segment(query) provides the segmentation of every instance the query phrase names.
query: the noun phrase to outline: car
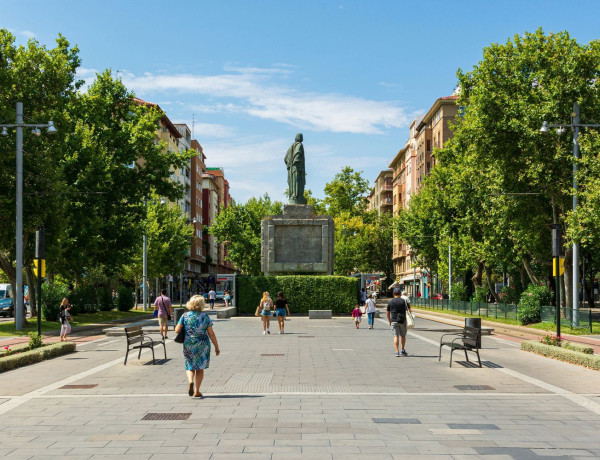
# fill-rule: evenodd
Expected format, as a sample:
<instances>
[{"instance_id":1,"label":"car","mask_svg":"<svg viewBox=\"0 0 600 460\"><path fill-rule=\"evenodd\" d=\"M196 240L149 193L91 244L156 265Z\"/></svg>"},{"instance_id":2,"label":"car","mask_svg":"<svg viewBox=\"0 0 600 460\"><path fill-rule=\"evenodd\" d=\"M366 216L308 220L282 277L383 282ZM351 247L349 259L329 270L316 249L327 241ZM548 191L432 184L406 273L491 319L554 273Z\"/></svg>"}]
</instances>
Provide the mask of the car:
<instances>
[{"instance_id":1,"label":"car","mask_svg":"<svg viewBox=\"0 0 600 460\"><path fill-rule=\"evenodd\" d=\"M0 284L0 315L9 317L14 316L14 304L13 300L10 296L11 288L10 284Z\"/></svg>"},{"instance_id":2,"label":"car","mask_svg":"<svg viewBox=\"0 0 600 460\"><path fill-rule=\"evenodd\" d=\"M442 294L437 293L439 294L434 294L432 297L432 299L437 300L441 300L443 299Z\"/></svg>"}]
</instances>

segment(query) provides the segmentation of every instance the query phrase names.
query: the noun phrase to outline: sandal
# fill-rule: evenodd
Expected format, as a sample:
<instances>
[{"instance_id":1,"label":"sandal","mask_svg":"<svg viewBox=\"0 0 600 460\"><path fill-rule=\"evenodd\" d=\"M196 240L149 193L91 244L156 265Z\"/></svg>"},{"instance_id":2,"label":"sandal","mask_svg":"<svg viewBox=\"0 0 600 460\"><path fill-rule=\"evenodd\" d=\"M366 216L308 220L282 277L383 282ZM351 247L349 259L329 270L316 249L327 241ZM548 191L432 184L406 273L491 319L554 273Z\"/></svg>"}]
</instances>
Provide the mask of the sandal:
<instances>
[{"instance_id":1,"label":"sandal","mask_svg":"<svg viewBox=\"0 0 600 460\"><path fill-rule=\"evenodd\" d=\"M192 382L190 382L188 386L188 393L190 397L193 396L194 396L194 383Z\"/></svg>"},{"instance_id":2,"label":"sandal","mask_svg":"<svg viewBox=\"0 0 600 460\"><path fill-rule=\"evenodd\" d=\"M194 394L194 398L203 398L203 397L202 393L197 393L199 394Z\"/></svg>"}]
</instances>

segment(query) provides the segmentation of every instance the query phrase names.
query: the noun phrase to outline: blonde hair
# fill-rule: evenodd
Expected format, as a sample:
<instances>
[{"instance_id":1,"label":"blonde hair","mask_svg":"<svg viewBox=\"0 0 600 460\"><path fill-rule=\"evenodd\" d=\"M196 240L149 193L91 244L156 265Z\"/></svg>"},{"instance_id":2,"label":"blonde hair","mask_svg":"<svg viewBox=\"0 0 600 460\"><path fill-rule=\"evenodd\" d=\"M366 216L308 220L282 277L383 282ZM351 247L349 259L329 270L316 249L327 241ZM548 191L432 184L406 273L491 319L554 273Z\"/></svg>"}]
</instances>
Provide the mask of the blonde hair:
<instances>
[{"instance_id":1,"label":"blonde hair","mask_svg":"<svg viewBox=\"0 0 600 460\"><path fill-rule=\"evenodd\" d=\"M65 296L61 302L61 305L59 306L65 306L69 304L68 300Z\"/></svg>"},{"instance_id":2,"label":"blonde hair","mask_svg":"<svg viewBox=\"0 0 600 460\"><path fill-rule=\"evenodd\" d=\"M266 301L270 299L270 295L268 291L264 291L263 294L261 301L261 303Z\"/></svg>"},{"instance_id":3,"label":"blonde hair","mask_svg":"<svg viewBox=\"0 0 600 460\"><path fill-rule=\"evenodd\" d=\"M201 295L195 295L191 297L191 299L187 302L186 306L188 310L193 311L201 311L204 309L205 305L205 300L203 296Z\"/></svg>"}]
</instances>

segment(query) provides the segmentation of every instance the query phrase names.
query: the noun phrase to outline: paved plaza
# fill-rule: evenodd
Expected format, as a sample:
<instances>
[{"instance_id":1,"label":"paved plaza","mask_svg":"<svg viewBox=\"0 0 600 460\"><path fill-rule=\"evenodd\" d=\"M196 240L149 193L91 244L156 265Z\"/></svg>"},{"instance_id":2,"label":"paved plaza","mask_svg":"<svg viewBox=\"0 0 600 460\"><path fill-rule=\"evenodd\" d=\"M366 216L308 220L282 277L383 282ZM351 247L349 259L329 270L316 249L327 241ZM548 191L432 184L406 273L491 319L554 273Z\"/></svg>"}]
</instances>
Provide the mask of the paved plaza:
<instances>
[{"instance_id":1,"label":"paved plaza","mask_svg":"<svg viewBox=\"0 0 600 460\"><path fill-rule=\"evenodd\" d=\"M278 335L274 323L271 335L263 336L258 318L237 317L213 322L222 352L218 358L213 355L202 386L203 400L188 397L181 346L171 341L167 346L168 359L163 360L162 347L156 350L158 364L152 365L150 352L130 354L128 365L124 366L125 337L87 337L74 354L0 374L0 455L16 458L114 458L121 457L147 459L207 458L289 459L412 458L559 459L600 457L600 373L520 351L518 341L506 336L483 336L482 369L467 364L463 355L455 352L456 363L450 368L448 351L442 352L442 362L438 362L438 339L448 325L420 318L407 338L407 357L395 357L390 332L384 319L376 319L375 330L355 329L350 317L319 321L294 316L286 324L286 334Z\"/></svg>"}]
</instances>

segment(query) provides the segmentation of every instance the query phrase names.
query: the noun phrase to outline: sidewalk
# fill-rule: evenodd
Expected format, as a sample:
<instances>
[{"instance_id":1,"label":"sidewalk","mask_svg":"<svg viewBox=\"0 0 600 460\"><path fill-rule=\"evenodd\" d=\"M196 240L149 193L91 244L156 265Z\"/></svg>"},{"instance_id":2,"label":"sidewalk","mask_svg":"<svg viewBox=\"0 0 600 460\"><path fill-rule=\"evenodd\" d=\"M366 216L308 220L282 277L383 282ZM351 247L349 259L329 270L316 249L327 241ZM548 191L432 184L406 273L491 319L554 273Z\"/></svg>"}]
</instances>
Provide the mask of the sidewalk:
<instances>
[{"instance_id":1,"label":"sidewalk","mask_svg":"<svg viewBox=\"0 0 600 460\"><path fill-rule=\"evenodd\" d=\"M203 400L188 397L181 346L168 341L166 360L157 348L158 365L151 365L149 352L130 354L128 365L123 367L125 338L107 337L81 345L75 354L0 374L0 454L12 458L45 459L51 456L87 459L127 457L134 459L302 459L482 459L592 458L600 456L597 434L600 429L600 373L520 351L516 345L488 336L483 337L482 368L473 368L460 354L450 369L446 351L438 363L438 340L444 325L421 317L418 331L408 333L406 358L395 358L386 319L376 319L375 329L355 329L349 316L319 321L297 316L286 322L286 334L263 335L258 317L237 317L213 322L221 350L219 358L213 355L202 385Z\"/></svg>"}]
</instances>

